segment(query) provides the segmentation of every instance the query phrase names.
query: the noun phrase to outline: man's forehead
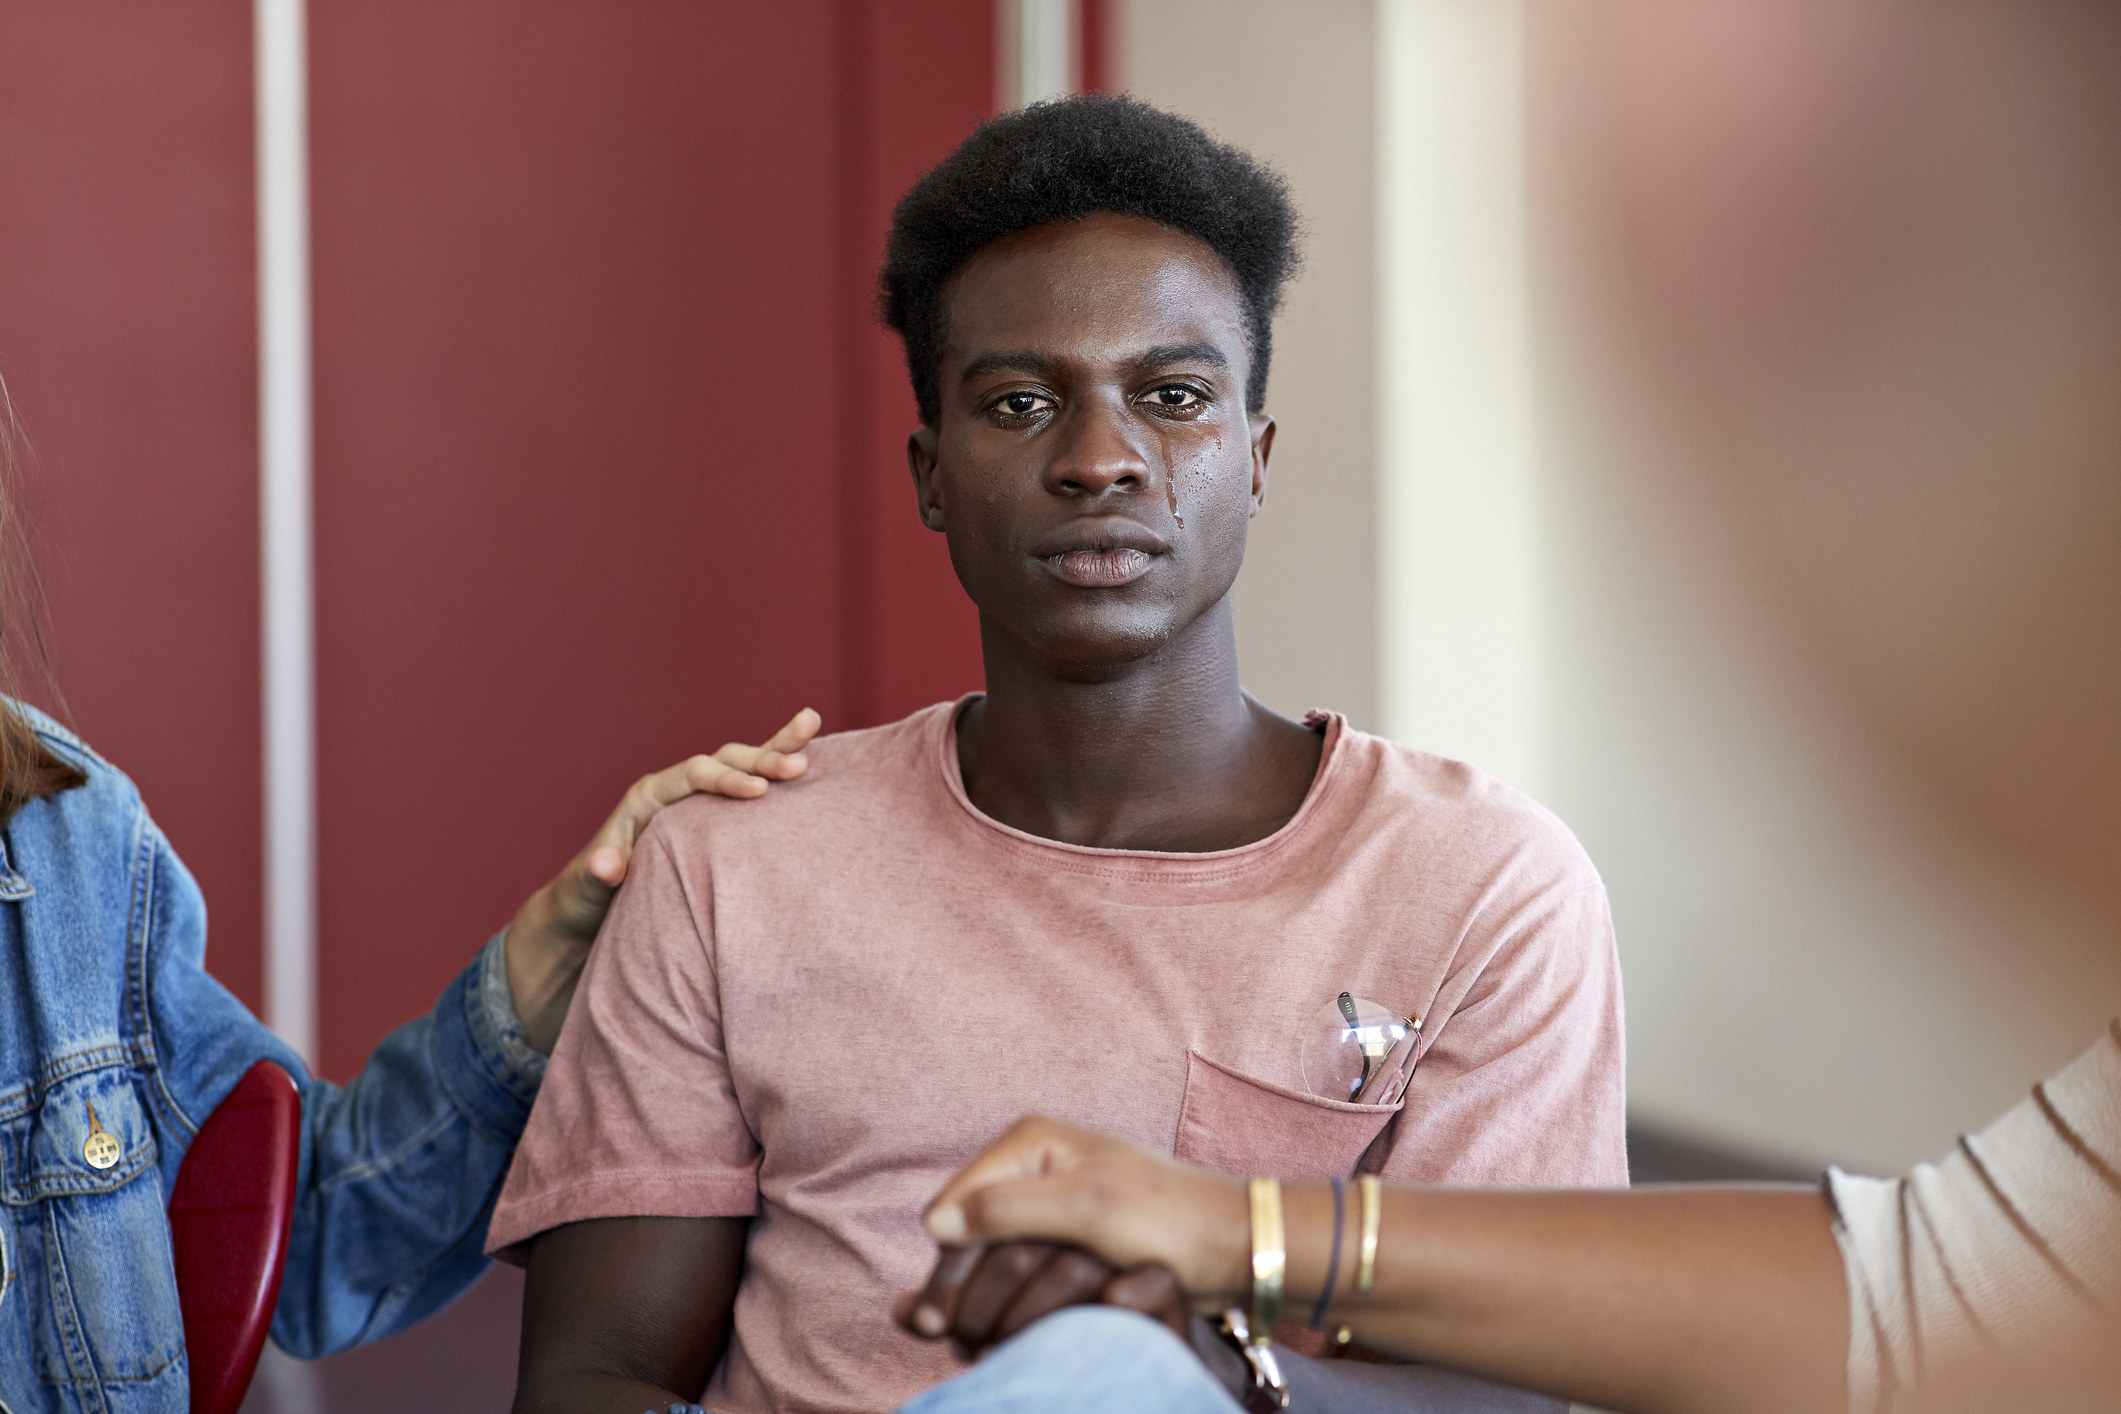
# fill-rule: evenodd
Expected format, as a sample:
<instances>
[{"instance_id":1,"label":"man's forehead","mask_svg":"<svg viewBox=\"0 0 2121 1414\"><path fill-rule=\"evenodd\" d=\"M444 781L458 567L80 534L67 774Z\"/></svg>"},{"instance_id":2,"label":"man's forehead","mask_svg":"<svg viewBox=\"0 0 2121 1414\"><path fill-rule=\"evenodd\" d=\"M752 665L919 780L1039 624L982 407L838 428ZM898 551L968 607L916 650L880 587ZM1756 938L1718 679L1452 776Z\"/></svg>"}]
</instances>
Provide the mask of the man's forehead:
<instances>
[{"instance_id":1,"label":"man's forehead","mask_svg":"<svg viewBox=\"0 0 2121 1414\"><path fill-rule=\"evenodd\" d=\"M952 279L946 302L945 364L979 359L996 352L1061 343L1115 349L1134 361L1150 350L1216 348L1227 362L1245 356L1243 306L1237 280L1213 249L1195 237L1136 218L1100 215L1081 221L1017 232L979 251Z\"/></svg>"}]
</instances>

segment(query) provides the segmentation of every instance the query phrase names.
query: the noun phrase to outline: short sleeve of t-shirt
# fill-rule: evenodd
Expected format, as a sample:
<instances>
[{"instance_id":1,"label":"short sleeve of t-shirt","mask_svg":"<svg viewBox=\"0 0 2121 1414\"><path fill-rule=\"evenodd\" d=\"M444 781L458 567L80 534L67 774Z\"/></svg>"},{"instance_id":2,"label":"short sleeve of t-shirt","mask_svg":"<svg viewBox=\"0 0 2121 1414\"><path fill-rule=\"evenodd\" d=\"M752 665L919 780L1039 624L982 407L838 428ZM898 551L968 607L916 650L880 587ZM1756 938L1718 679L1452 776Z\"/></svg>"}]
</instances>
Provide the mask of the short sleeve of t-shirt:
<instances>
[{"instance_id":1,"label":"short sleeve of t-shirt","mask_svg":"<svg viewBox=\"0 0 2121 1414\"><path fill-rule=\"evenodd\" d=\"M545 1229L575 1221L621 1216L711 1217L756 1215L759 1148L739 1109L724 1054L711 943L665 832L652 825L637 847L627 879L595 944L490 1226L487 1249L509 1260L521 1260L521 1244Z\"/></svg>"}]
</instances>

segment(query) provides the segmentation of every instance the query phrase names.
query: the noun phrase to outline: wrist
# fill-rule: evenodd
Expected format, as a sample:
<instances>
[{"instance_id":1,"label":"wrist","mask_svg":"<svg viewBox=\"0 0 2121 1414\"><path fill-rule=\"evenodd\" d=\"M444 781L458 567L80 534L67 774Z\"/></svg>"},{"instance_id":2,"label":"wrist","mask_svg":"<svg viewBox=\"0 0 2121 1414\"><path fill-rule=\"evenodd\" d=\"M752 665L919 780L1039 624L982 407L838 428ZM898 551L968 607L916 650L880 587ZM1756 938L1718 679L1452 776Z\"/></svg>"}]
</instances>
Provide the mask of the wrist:
<instances>
[{"instance_id":1,"label":"wrist","mask_svg":"<svg viewBox=\"0 0 2121 1414\"><path fill-rule=\"evenodd\" d=\"M586 948L559 936L548 888L540 890L524 903L505 933L504 946L508 980L517 1020L524 1029L526 1043L541 1054L550 1053L586 956Z\"/></svg>"},{"instance_id":2,"label":"wrist","mask_svg":"<svg viewBox=\"0 0 2121 1414\"><path fill-rule=\"evenodd\" d=\"M1251 1257L1251 1216L1248 1189L1243 1181L1219 1179L1211 1201L1203 1206L1208 1225L1200 1251L1199 1271L1181 1274L1182 1283L1202 1308L1217 1310L1233 1302L1248 1300L1252 1282Z\"/></svg>"},{"instance_id":3,"label":"wrist","mask_svg":"<svg viewBox=\"0 0 2121 1414\"><path fill-rule=\"evenodd\" d=\"M1286 1278L1287 1297L1293 1310L1299 1302L1307 1313L1324 1287L1332 1269L1335 1233L1334 1204L1331 1186L1326 1184L1284 1184L1283 1204L1288 1255ZM1335 1275L1336 1297L1345 1295L1351 1285L1351 1268L1346 1257L1352 1246L1348 1237L1349 1221L1355 1202L1355 1186L1351 1181L1345 1190L1340 1238L1343 1258Z\"/></svg>"}]
</instances>

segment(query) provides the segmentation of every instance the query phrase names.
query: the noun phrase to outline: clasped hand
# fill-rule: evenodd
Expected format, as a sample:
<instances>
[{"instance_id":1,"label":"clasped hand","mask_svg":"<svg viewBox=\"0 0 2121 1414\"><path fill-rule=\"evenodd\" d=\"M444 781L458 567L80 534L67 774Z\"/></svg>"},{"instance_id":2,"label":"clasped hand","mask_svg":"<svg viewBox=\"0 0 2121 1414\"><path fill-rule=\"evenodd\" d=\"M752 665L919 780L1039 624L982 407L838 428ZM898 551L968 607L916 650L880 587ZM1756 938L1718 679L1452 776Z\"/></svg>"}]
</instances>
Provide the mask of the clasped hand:
<instances>
[{"instance_id":1,"label":"clasped hand","mask_svg":"<svg viewBox=\"0 0 2121 1414\"><path fill-rule=\"evenodd\" d=\"M1164 1323L1189 1344L1193 1314L1241 1300L1247 1288L1249 1245L1246 1189L1237 1179L1154 1155L1127 1143L1036 1115L1021 1120L947 1184L926 1211L924 1222L943 1249L924 1289L902 1297L894 1314L906 1328L928 1339L950 1339L962 1357L972 1358L1054 1311L1077 1304L1102 1303L1134 1310Z\"/></svg>"}]
</instances>

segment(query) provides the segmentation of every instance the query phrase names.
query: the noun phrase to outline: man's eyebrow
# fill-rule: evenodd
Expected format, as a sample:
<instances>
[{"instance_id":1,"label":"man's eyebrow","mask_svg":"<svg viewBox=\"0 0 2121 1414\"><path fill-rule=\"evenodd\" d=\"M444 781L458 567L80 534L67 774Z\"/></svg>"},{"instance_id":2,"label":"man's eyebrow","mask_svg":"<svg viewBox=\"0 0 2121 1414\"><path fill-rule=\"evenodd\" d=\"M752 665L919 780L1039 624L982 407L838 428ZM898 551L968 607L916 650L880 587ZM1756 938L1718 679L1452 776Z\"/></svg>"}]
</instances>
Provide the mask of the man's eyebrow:
<instances>
[{"instance_id":1,"label":"man's eyebrow","mask_svg":"<svg viewBox=\"0 0 2121 1414\"><path fill-rule=\"evenodd\" d=\"M1227 356L1214 345L1203 342L1188 342L1155 346L1137 355L1128 362L1137 370L1151 370L1185 362L1198 362L1225 369L1230 365Z\"/></svg>"},{"instance_id":2,"label":"man's eyebrow","mask_svg":"<svg viewBox=\"0 0 2121 1414\"><path fill-rule=\"evenodd\" d=\"M1045 378L1054 376L1062 361L1032 350L1013 350L987 353L972 359L960 374L961 382L970 382L995 373L1010 372ZM1154 346L1127 360L1128 367L1137 371L1151 371L1184 362L1198 362L1225 369L1230 365L1227 356L1212 344L1198 341Z\"/></svg>"},{"instance_id":3,"label":"man's eyebrow","mask_svg":"<svg viewBox=\"0 0 2121 1414\"><path fill-rule=\"evenodd\" d=\"M1056 361L1034 351L1020 350L987 353L973 359L966 366L961 375L961 381L968 382L997 372L1016 372L1038 377L1050 375L1057 366Z\"/></svg>"}]
</instances>

